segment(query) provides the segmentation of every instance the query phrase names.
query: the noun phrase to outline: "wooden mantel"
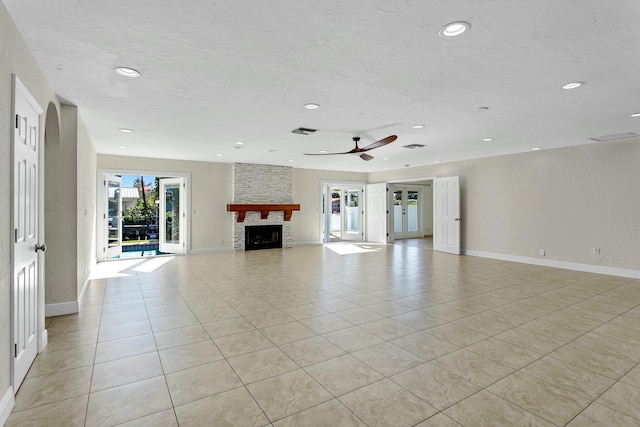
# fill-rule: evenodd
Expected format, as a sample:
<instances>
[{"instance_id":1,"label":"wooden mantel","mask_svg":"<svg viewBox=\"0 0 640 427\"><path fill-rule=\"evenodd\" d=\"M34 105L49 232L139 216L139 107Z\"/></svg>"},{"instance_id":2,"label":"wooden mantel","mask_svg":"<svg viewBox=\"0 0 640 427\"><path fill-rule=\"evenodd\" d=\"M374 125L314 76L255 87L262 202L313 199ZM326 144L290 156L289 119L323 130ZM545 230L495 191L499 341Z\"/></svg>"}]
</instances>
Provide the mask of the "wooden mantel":
<instances>
[{"instance_id":1,"label":"wooden mantel","mask_svg":"<svg viewBox=\"0 0 640 427\"><path fill-rule=\"evenodd\" d=\"M280 211L284 212L284 221L289 221L294 210L299 212L300 208L300 204L227 204L227 212L236 212L237 216L237 222L244 222L246 212L251 211L259 211L262 219L267 219L268 215L270 211Z\"/></svg>"}]
</instances>

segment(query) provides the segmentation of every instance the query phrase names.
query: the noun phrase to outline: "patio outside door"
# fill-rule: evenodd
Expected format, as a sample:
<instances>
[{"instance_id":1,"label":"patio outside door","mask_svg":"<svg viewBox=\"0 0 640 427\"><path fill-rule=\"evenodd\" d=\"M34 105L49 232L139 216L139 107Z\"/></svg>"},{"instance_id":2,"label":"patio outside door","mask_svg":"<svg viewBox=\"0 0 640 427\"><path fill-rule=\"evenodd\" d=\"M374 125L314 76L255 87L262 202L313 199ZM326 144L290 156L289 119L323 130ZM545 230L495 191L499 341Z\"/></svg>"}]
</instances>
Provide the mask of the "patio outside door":
<instances>
[{"instance_id":1,"label":"patio outside door","mask_svg":"<svg viewBox=\"0 0 640 427\"><path fill-rule=\"evenodd\" d=\"M106 194L106 200L104 220L105 247L103 249L104 255L104 259L108 259L116 257L122 254L122 181L121 176L115 175L105 174L104 182L104 186Z\"/></svg>"},{"instance_id":2,"label":"patio outside door","mask_svg":"<svg viewBox=\"0 0 640 427\"><path fill-rule=\"evenodd\" d=\"M158 180L160 184L159 225L159 252L180 254L185 253L186 231L185 193L186 187L185 178L166 178Z\"/></svg>"},{"instance_id":3,"label":"patio outside door","mask_svg":"<svg viewBox=\"0 0 640 427\"><path fill-rule=\"evenodd\" d=\"M361 206L363 190L361 186L350 187L344 186L342 189L342 231L341 239L351 241L363 241L362 216L362 206Z\"/></svg>"}]
</instances>

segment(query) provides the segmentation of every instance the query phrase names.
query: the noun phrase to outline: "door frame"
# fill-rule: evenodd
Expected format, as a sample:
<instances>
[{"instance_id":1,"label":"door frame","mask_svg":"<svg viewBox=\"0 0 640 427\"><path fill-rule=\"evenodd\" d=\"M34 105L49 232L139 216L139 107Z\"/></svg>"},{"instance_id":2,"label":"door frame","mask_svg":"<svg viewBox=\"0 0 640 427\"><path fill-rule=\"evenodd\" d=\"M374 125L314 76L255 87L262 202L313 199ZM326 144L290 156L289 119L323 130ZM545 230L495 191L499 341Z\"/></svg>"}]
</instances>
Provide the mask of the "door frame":
<instances>
[{"instance_id":1,"label":"door frame","mask_svg":"<svg viewBox=\"0 0 640 427\"><path fill-rule=\"evenodd\" d=\"M104 193L101 188L104 174L112 174L138 176L156 176L176 178L184 178L186 186L185 197L186 228L185 243L185 250L184 254L191 254L191 193L191 172L181 172L161 170L132 169L118 168L99 168L97 171L97 195ZM98 228L97 232L96 245L97 262L109 261L113 261L103 256L104 238L104 233ZM104 200L96 200L96 212L97 218L103 218L106 213ZM102 226L98 223L97 228Z\"/></svg>"},{"instance_id":2,"label":"door frame","mask_svg":"<svg viewBox=\"0 0 640 427\"><path fill-rule=\"evenodd\" d=\"M45 204L44 191L44 145L45 125L44 110L17 76L12 73L12 97L11 112L12 122L16 115L16 99L18 90L38 113L38 119L39 133L37 138L38 150L38 182L37 197L38 201L37 218L37 241L44 244L44 208ZM45 326L44 301L45 289L44 252L39 250L37 258L37 305L36 324L37 353L41 352L48 345L48 335ZM15 285L14 281L15 273L15 243L11 243L10 251L11 278L10 293L10 334L11 338L10 347L13 355L13 345L16 341L15 332ZM10 188L10 216L11 230L15 229L15 145L12 126L10 147L11 151ZM15 356L10 356L10 375L9 382L15 395L20 384L15 384Z\"/></svg>"}]
</instances>

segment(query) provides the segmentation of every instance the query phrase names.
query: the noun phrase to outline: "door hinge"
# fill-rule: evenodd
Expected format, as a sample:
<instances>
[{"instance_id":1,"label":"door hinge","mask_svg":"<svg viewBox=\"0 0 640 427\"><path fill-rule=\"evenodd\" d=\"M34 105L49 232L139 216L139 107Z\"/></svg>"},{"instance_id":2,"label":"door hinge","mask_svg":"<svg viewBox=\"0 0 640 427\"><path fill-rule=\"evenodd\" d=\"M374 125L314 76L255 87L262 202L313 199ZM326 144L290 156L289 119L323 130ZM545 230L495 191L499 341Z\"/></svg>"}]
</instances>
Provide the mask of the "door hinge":
<instances>
[{"instance_id":1,"label":"door hinge","mask_svg":"<svg viewBox=\"0 0 640 427\"><path fill-rule=\"evenodd\" d=\"M106 180L104 180L103 183L104 186L108 185L107 184Z\"/></svg>"},{"instance_id":2,"label":"door hinge","mask_svg":"<svg viewBox=\"0 0 640 427\"><path fill-rule=\"evenodd\" d=\"M18 347L16 342L14 345L14 357L17 357L18 351Z\"/></svg>"},{"instance_id":3,"label":"door hinge","mask_svg":"<svg viewBox=\"0 0 640 427\"><path fill-rule=\"evenodd\" d=\"M16 114L15 119L16 119L15 122L15 128L18 129L19 127L19 116L20 115Z\"/></svg>"},{"instance_id":4,"label":"door hinge","mask_svg":"<svg viewBox=\"0 0 640 427\"><path fill-rule=\"evenodd\" d=\"M186 183L183 183L183 188L186 188Z\"/></svg>"},{"instance_id":5,"label":"door hinge","mask_svg":"<svg viewBox=\"0 0 640 427\"><path fill-rule=\"evenodd\" d=\"M17 243L18 241L18 229L14 229L14 243Z\"/></svg>"},{"instance_id":6,"label":"door hinge","mask_svg":"<svg viewBox=\"0 0 640 427\"><path fill-rule=\"evenodd\" d=\"M106 252L106 247L103 247L103 252Z\"/></svg>"},{"instance_id":7,"label":"door hinge","mask_svg":"<svg viewBox=\"0 0 640 427\"><path fill-rule=\"evenodd\" d=\"M388 231L386 234L387 238L389 235Z\"/></svg>"}]
</instances>

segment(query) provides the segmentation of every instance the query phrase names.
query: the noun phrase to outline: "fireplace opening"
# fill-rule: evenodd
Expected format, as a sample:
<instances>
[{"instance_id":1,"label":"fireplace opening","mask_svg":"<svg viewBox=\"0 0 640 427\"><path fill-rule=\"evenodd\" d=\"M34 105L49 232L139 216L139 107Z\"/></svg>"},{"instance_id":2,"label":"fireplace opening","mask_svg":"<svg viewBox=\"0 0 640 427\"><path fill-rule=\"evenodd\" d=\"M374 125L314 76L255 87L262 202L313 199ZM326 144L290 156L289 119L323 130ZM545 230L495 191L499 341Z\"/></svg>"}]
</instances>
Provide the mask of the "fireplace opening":
<instances>
[{"instance_id":1,"label":"fireplace opening","mask_svg":"<svg viewBox=\"0 0 640 427\"><path fill-rule=\"evenodd\" d=\"M264 225L260 226L245 226L245 251L254 250L265 249L282 248L282 225Z\"/></svg>"}]
</instances>

